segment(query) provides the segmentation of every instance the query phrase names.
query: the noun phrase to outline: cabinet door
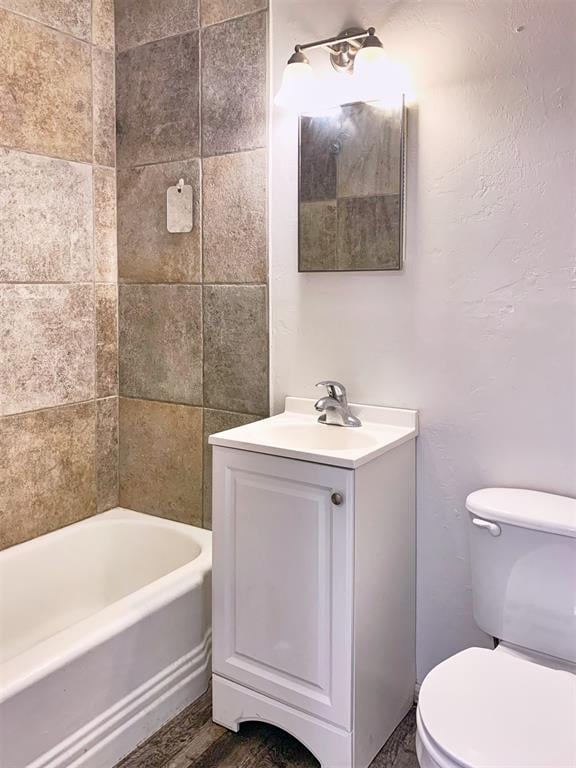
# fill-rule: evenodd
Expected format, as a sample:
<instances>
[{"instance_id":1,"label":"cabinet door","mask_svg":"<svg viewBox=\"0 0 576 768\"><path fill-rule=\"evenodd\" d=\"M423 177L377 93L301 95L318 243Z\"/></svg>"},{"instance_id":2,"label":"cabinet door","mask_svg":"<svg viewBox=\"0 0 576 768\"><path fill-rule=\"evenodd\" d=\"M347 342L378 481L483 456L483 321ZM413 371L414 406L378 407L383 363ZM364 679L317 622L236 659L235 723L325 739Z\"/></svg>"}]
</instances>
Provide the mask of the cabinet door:
<instances>
[{"instance_id":1,"label":"cabinet door","mask_svg":"<svg viewBox=\"0 0 576 768\"><path fill-rule=\"evenodd\" d=\"M213 468L213 590L214 672L289 705L347 728L351 726L353 502L354 471L220 447L215 447ZM339 490L344 498L340 506L332 503L331 494Z\"/></svg>"}]
</instances>

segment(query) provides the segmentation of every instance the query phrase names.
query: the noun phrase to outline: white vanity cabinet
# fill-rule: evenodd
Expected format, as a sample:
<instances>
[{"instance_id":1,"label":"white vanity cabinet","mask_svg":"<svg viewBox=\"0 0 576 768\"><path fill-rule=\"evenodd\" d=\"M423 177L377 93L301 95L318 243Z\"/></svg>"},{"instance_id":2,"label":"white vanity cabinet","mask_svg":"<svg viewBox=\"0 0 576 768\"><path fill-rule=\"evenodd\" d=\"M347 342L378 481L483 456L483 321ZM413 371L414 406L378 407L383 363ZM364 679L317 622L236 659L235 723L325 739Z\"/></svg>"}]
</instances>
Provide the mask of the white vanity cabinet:
<instances>
[{"instance_id":1,"label":"white vanity cabinet","mask_svg":"<svg viewBox=\"0 0 576 768\"><path fill-rule=\"evenodd\" d=\"M236 731L242 721L258 719L277 725L300 739L326 768L366 767L413 703L415 679L415 597L414 530L415 442L412 435L365 463L344 459L335 467L342 454L325 456L326 446L321 449L323 462L297 459L281 448L250 442L251 431L244 427L217 436L213 441L213 715L216 722ZM233 433L249 436L246 444L229 437ZM320 426L325 442L335 428ZM353 438L333 434L340 441Z\"/></svg>"}]
</instances>

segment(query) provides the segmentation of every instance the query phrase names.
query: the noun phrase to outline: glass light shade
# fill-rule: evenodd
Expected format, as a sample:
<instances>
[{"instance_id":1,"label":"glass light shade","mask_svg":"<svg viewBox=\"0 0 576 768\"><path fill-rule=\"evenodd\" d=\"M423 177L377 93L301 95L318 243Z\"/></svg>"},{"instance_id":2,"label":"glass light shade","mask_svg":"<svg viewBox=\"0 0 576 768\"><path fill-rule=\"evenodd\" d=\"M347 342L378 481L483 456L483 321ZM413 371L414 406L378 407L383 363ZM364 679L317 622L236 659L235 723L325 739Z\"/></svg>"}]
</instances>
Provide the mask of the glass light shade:
<instances>
[{"instance_id":1,"label":"glass light shade","mask_svg":"<svg viewBox=\"0 0 576 768\"><path fill-rule=\"evenodd\" d=\"M375 72L385 66L387 59L383 48L378 46L368 46L360 49L356 55L354 65L354 72L356 77L360 78L370 76Z\"/></svg>"},{"instance_id":2,"label":"glass light shade","mask_svg":"<svg viewBox=\"0 0 576 768\"><path fill-rule=\"evenodd\" d=\"M390 61L381 47L373 46L362 48L356 56L354 66L354 84L357 99L363 101L380 101L383 107L396 108L401 102L404 89L402 80L399 76L398 68Z\"/></svg>"},{"instance_id":3,"label":"glass light shade","mask_svg":"<svg viewBox=\"0 0 576 768\"><path fill-rule=\"evenodd\" d=\"M314 106L314 102L316 94L316 86L315 77L313 69L309 63L301 62L295 62L287 64L283 73L281 87L276 96L275 101L276 105L296 111L303 111Z\"/></svg>"}]
</instances>

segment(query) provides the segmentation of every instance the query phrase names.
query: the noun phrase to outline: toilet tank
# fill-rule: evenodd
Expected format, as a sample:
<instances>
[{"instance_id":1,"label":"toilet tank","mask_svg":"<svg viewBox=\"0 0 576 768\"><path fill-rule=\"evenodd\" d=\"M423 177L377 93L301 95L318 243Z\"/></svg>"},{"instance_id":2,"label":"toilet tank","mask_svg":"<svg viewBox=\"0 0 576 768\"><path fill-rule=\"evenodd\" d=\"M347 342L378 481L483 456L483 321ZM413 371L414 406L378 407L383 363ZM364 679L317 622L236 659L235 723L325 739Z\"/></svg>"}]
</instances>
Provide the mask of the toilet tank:
<instances>
[{"instance_id":1,"label":"toilet tank","mask_svg":"<svg viewBox=\"0 0 576 768\"><path fill-rule=\"evenodd\" d=\"M491 488L474 492L467 498L466 505L469 512L469 536L474 618L481 629L499 640L576 663L576 499L536 491L500 488Z\"/></svg>"}]
</instances>

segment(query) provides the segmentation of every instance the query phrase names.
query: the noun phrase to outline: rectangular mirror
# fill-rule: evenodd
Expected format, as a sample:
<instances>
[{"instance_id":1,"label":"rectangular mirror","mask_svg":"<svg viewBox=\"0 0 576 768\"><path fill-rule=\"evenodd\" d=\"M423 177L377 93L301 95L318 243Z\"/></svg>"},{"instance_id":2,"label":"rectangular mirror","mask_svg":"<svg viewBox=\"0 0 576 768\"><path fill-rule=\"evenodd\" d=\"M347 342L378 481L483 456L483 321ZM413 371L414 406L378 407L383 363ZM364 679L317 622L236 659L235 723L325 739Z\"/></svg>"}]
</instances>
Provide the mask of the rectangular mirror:
<instances>
[{"instance_id":1,"label":"rectangular mirror","mask_svg":"<svg viewBox=\"0 0 576 768\"><path fill-rule=\"evenodd\" d=\"M299 160L299 272L397 270L402 269L403 255L404 175L404 150L405 114L403 106L393 110L385 109L375 102L358 102L330 110L320 116L300 115Z\"/></svg>"}]
</instances>

